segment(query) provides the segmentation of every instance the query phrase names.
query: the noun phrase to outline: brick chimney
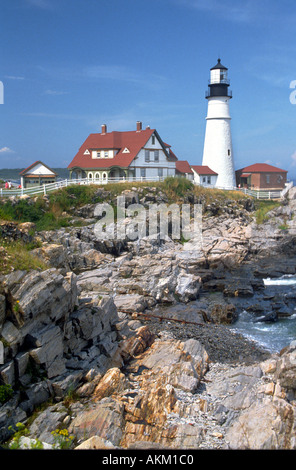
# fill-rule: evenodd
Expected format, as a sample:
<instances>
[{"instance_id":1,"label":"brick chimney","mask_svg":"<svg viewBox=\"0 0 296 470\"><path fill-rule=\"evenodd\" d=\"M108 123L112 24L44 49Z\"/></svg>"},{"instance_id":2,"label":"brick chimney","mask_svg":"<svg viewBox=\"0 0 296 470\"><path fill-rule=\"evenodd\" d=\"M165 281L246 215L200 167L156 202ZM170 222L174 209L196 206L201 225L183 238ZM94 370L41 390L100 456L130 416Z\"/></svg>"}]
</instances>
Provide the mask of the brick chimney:
<instances>
[{"instance_id":1,"label":"brick chimney","mask_svg":"<svg viewBox=\"0 0 296 470\"><path fill-rule=\"evenodd\" d=\"M137 132L141 131L142 129L142 122L138 121L137 122Z\"/></svg>"},{"instance_id":2,"label":"brick chimney","mask_svg":"<svg viewBox=\"0 0 296 470\"><path fill-rule=\"evenodd\" d=\"M104 123L101 127L102 131L101 132L102 134L106 134L107 132L107 125L105 124Z\"/></svg>"}]
</instances>

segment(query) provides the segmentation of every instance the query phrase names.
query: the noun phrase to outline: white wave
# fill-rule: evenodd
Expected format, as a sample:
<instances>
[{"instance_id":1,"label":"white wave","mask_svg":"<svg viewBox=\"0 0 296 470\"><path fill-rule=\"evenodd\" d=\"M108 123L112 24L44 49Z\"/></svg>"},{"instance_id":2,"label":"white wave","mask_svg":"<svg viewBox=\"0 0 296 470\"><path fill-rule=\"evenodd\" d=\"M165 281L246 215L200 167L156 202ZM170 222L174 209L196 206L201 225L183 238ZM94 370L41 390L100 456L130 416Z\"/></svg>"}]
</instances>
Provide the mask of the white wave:
<instances>
[{"instance_id":1,"label":"white wave","mask_svg":"<svg viewBox=\"0 0 296 470\"><path fill-rule=\"evenodd\" d=\"M264 285L276 285L281 286L296 285L296 279L295 275L284 275L283 277L277 278L272 279L270 278L263 279L264 283Z\"/></svg>"}]
</instances>

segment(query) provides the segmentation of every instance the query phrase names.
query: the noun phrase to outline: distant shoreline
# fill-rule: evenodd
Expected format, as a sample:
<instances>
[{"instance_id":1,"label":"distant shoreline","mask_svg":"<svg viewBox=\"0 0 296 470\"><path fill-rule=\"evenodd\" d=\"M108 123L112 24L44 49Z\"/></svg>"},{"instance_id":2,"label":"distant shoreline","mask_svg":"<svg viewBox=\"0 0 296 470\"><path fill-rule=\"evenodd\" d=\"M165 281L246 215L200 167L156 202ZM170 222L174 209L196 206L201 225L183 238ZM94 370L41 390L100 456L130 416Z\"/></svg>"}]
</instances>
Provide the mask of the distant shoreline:
<instances>
[{"instance_id":1,"label":"distant shoreline","mask_svg":"<svg viewBox=\"0 0 296 470\"><path fill-rule=\"evenodd\" d=\"M15 169L0 169L0 180L16 182L20 182L20 172L25 168L17 168ZM69 178L70 174L68 169L66 168L52 168L58 175L59 180L60 179L65 179Z\"/></svg>"}]
</instances>

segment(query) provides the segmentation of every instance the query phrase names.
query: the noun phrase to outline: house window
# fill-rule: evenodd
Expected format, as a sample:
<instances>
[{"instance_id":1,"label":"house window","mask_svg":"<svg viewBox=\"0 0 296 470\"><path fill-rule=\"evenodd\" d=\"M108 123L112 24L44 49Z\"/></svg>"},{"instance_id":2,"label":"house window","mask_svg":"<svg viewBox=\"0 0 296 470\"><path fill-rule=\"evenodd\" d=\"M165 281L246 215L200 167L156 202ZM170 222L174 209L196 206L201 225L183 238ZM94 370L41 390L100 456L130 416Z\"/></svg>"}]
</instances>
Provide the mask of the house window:
<instances>
[{"instance_id":1,"label":"house window","mask_svg":"<svg viewBox=\"0 0 296 470\"><path fill-rule=\"evenodd\" d=\"M88 176L88 178L92 179L93 178L93 174L91 173L89 173Z\"/></svg>"},{"instance_id":2,"label":"house window","mask_svg":"<svg viewBox=\"0 0 296 470\"><path fill-rule=\"evenodd\" d=\"M141 168L141 177L146 177L146 169L145 168Z\"/></svg>"},{"instance_id":3,"label":"house window","mask_svg":"<svg viewBox=\"0 0 296 470\"><path fill-rule=\"evenodd\" d=\"M155 150L154 153L154 160L155 162L159 162L159 150Z\"/></svg>"},{"instance_id":4,"label":"house window","mask_svg":"<svg viewBox=\"0 0 296 470\"><path fill-rule=\"evenodd\" d=\"M281 183L282 179L283 179L282 175L278 175L277 178L277 183Z\"/></svg>"},{"instance_id":5,"label":"house window","mask_svg":"<svg viewBox=\"0 0 296 470\"><path fill-rule=\"evenodd\" d=\"M152 145L155 145L155 135L152 135Z\"/></svg>"},{"instance_id":6,"label":"house window","mask_svg":"<svg viewBox=\"0 0 296 470\"><path fill-rule=\"evenodd\" d=\"M100 174L98 173L95 174L95 179L100 179Z\"/></svg>"},{"instance_id":7,"label":"house window","mask_svg":"<svg viewBox=\"0 0 296 470\"><path fill-rule=\"evenodd\" d=\"M158 168L158 176L161 177L163 176L163 168Z\"/></svg>"},{"instance_id":8,"label":"house window","mask_svg":"<svg viewBox=\"0 0 296 470\"><path fill-rule=\"evenodd\" d=\"M202 179L202 182L205 183L206 183L206 179L205 175Z\"/></svg>"},{"instance_id":9,"label":"house window","mask_svg":"<svg viewBox=\"0 0 296 470\"><path fill-rule=\"evenodd\" d=\"M211 178L209 175L207 178L207 183L210 184L211 184Z\"/></svg>"},{"instance_id":10,"label":"house window","mask_svg":"<svg viewBox=\"0 0 296 470\"><path fill-rule=\"evenodd\" d=\"M270 182L270 176L268 173L266 176L266 183L269 184Z\"/></svg>"},{"instance_id":11,"label":"house window","mask_svg":"<svg viewBox=\"0 0 296 470\"><path fill-rule=\"evenodd\" d=\"M149 162L150 160L150 154L149 150L145 150L145 162Z\"/></svg>"}]
</instances>

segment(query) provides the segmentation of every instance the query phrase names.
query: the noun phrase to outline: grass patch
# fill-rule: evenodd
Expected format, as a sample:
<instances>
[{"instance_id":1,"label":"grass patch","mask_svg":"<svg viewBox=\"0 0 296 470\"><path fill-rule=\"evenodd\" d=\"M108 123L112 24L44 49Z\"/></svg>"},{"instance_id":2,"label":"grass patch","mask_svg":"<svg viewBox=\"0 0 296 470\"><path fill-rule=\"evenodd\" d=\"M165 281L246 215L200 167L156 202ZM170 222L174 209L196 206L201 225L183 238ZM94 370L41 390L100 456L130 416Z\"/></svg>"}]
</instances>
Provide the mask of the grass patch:
<instances>
[{"instance_id":1,"label":"grass patch","mask_svg":"<svg viewBox=\"0 0 296 470\"><path fill-rule=\"evenodd\" d=\"M194 194L203 200L205 204L209 204L215 201L223 203L227 200L231 200L237 202L244 199L248 199L250 197L241 192L233 190L233 191L228 190L224 190L213 188L206 188L202 186L194 186Z\"/></svg>"},{"instance_id":2,"label":"grass patch","mask_svg":"<svg viewBox=\"0 0 296 470\"><path fill-rule=\"evenodd\" d=\"M5 200L0 202L0 219L7 221L12 221L21 223L26 222L34 222L37 231L50 230L55 230L64 227L73 226L72 219L74 210L84 205L105 202L112 203L115 197L119 195L124 191L133 189L141 191L142 197L153 188L160 192L162 191L167 197L169 202L180 203L189 195L196 195L203 204L209 204L214 201L222 204L227 200L239 201L247 197L239 191L226 191L196 186L189 180L183 177L168 177L162 182L131 182L109 183L105 185L70 185L64 188L59 189L49 194L47 200L41 195L29 199ZM103 199L102 190L109 195L108 198ZM83 225L83 220L79 221L73 225Z\"/></svg>"},{"instance_id":3,"label":"grass patch","mask_svg":"<svg viewBox=\"0 0 296 470\"><path fill-rule=\"evenodd\" d=\"M163 184L163 188L169 198L173 199L176 195L179 198L184 198L188 192L192 192L194 188L194 184L189 180L183 177L168 177L164 180Z\"/></svg>"},{"instance_id":4,"label":"grass patch","mask_svg":"<svg viewBox=\"0 0 296 470\"><path fill-rule=\"evenodd\" d=\"M266 220L267 222L268 218L267 214L272 210L280 206L281 204L280 202L276 201L268 200L264 200L266 201L256 201L255 205L256 209L255 216L257 225L263 224Z\"/></svg>"},{"instance_id":5,"label":"grass patch","mask_svg":"<svg viewBox=\"0 0 296 470\"><path fill-rule=\"evenodd\" d=\"M61 212L70 210L72 208L76 208L83 205L93 203L96 190L98 189L98 185L69 185L69 186L53 192L49 195L49 201L51 210L57 210L57 207Z\"/></svg>"},{"instance_id":6,"label":"grass patch","mask_svg":"<svg viewBox=\"0 0 296 470\"><path fill-rule=\"evenodd\" d=\"M20 241L15 241L7 242L0 238L0 273L7 274L14 270L22 270L26 271L35 270L43 270L48 269L48 265L43 261L31 252L31 251L35 246L31 243L26 244Z\"/></svg>"},{"instance_id":7,"label":"grass patch","mask_svg":"<svg viewBox=\"0 0 296 470\"><path fill-rule=\"evenodd\" d=\"M62 215L63 209L58 204L50 202L48 206L42 197L37 197L33 202L30 200L19 200L16 202L6 201L0 205L0 219L6 221L12 221L20 223L29 222L34 222L37 231L46 230L52 230L69 226L69 217Z\"/></svg>"}]
</instances>

